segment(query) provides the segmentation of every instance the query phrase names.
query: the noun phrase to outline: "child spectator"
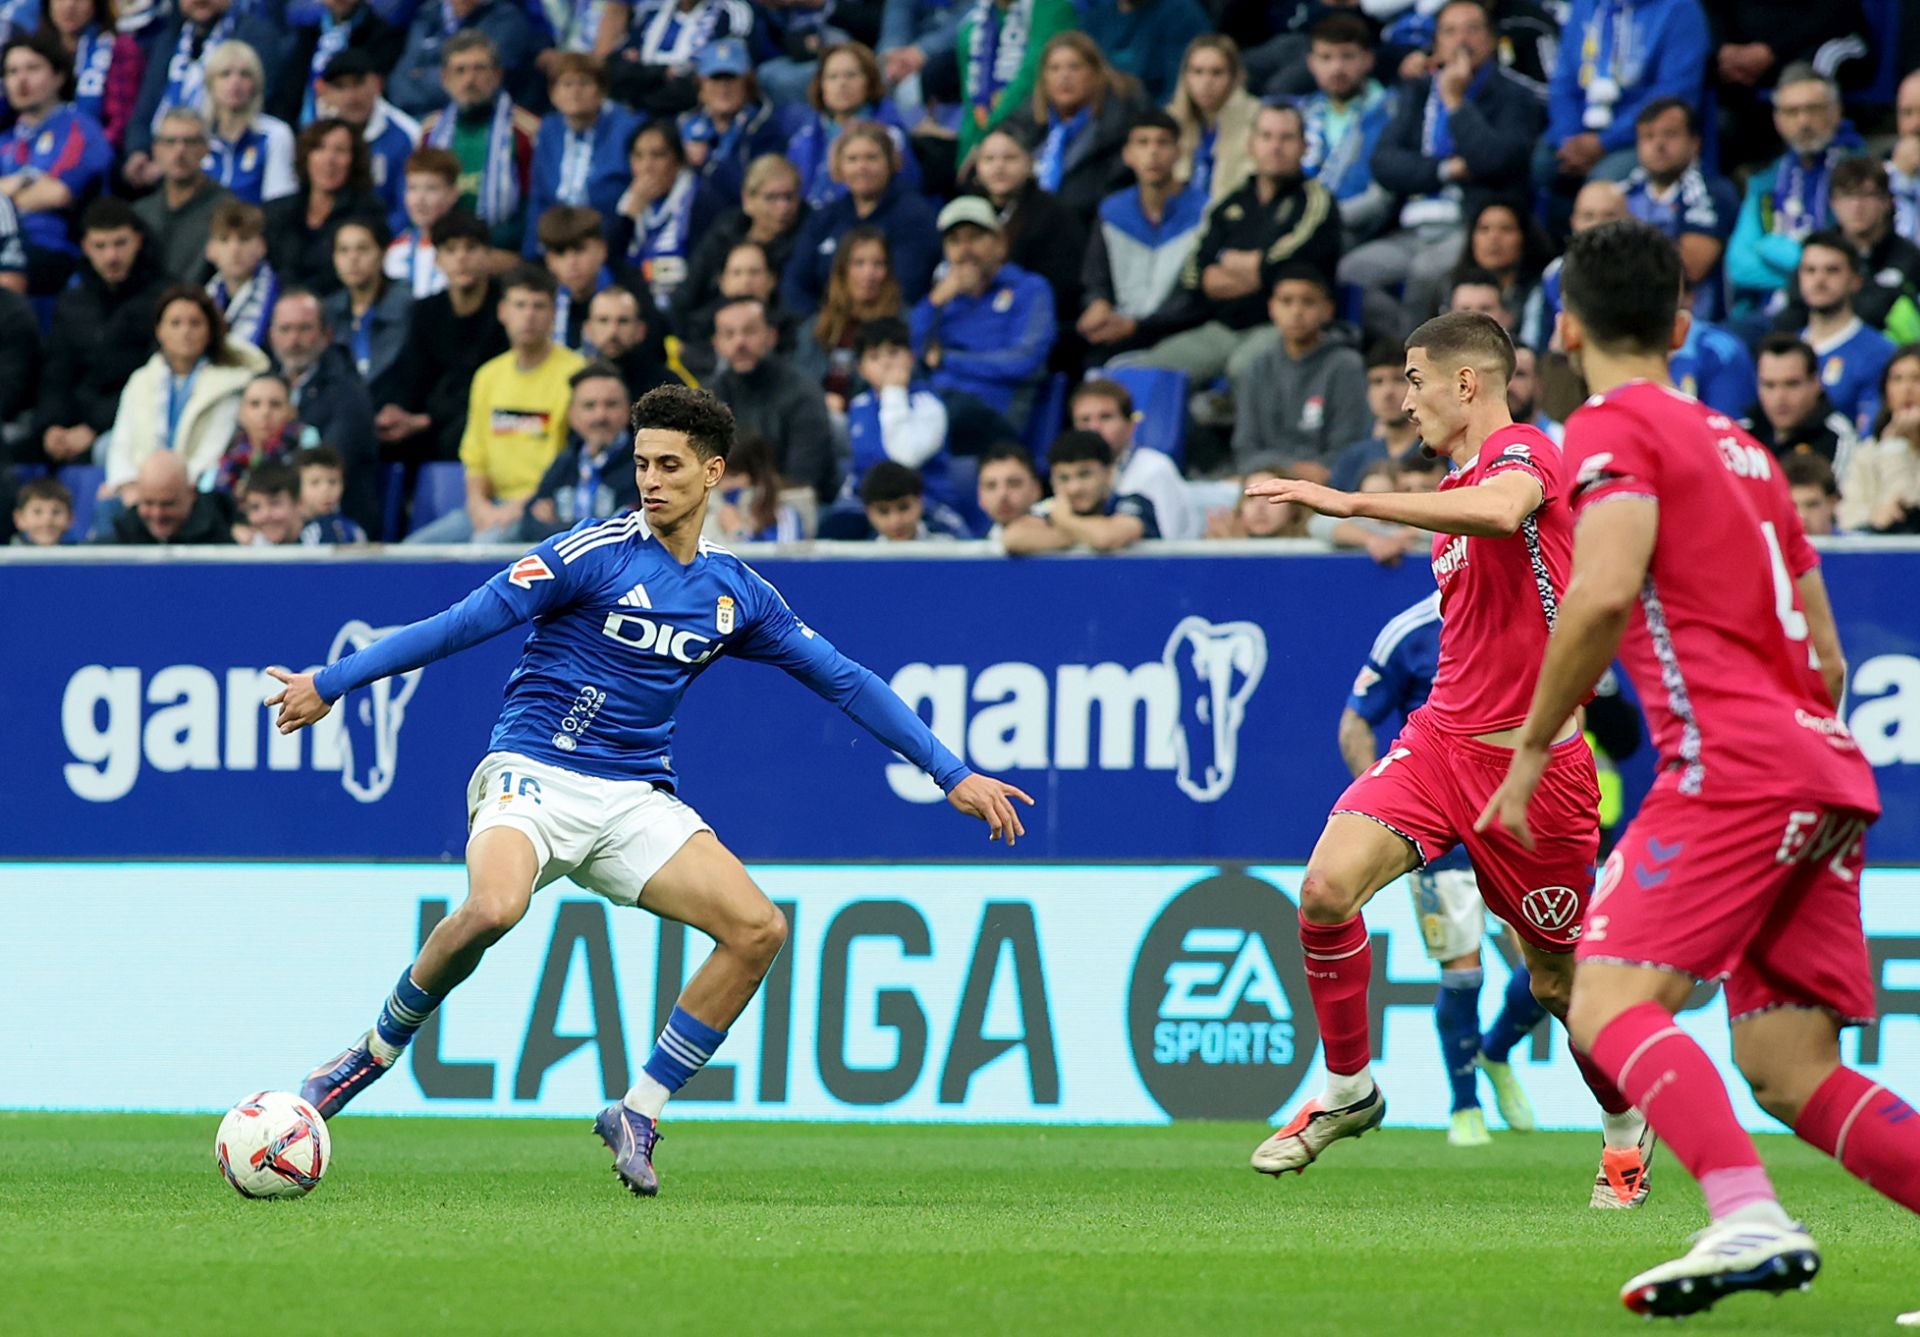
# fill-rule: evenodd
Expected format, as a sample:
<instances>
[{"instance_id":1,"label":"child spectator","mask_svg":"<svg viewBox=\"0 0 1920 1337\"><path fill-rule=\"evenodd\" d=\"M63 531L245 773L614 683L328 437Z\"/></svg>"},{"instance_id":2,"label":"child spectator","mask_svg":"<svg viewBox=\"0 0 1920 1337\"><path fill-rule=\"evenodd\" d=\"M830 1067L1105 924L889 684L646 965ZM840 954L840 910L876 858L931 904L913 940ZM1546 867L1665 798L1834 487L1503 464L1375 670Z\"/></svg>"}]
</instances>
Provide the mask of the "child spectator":
<instances>
[{"instance_id":1,"label":"child spectator","mask_svg":"<svg viewBox=\"0 0 1920 1337\"><path fill-rule=\"evenodd\" d=\"M604 236L601 214L585 206L555 205L540 218L535 233L538 244L536 250L544 253L546 266L556 279L555 341L580 352L592 297L605 288L619 286L633 291L644 303L642 319L651 325L657 318L639 273L624 265L609 266L609 248Z\"/></svg>"},{"instance_id":2,"label":"child spectator","mask_svg":"<svg viewBox=\"0 0 1920 1337\"><path fill-rule=\"evenodd\" d=\"M1142 496L1115 493L1111 448L1099 434L1087 431L1068 431L1055 440L1049 452L1049 476L1055 495L1041 513L1012 521L1003 531L1007 552L1021 554L1056 552L1083 545L1097 552L1119 551L1145 538L1160 537L1152 502Z\"/></svg>"},{"instance_id":3,"label":"child spectator","mask_svg":"<svg viewBox=\"0 0 1920 1337\"><path fill-rule=\"evenodd\" d=\"M268 260L264 213L258 206L231 199L216 207L210 219L206 258L215 271L206 284L207 291L227 321L229 336L257 347L264 347L281 281Z\"/></svg>"},{"instance_id":4,"label":"child spectator","mask_svg":"<svg viewBox=\"0 0 1920 1337\"><path fill-rule=\"evenodd\" d=\"M853 398L847 409L852 455L849 491L861 490L867 472L888 460L917 471L916 478L930 504L943 521L959 502L950 478L946 445L948 414L939 398L914 378L915 366L908 329L898 318L881 318L863 323L854 345L860 376L868 388Z\"/></svg>"},{"instance_id":5,"label":"child spectator","mask_svg":"<svg viewBox=\"0 0 1920 1337\"><path fill-rule=\"evenodd\" d=\"M1275 504L1263 498L1242 495L1233 507L1216 510L1209 516L1205 537L1212 539L1284 538L1303 538L1308 536L1309 513L1295 502ZM1296 477L1288 468L1261 468L1249 469L1241 479L1244 489L1268 480Z\"/></svg>"},{"instance_id":6,"label":"child spectator","mask_svg":"<svg viewBox=\"0 0 1920 1337\"><path fill-rule=\"evenodd\" d=\"M916 469L893 460L882 460L868 470L860 485L859 494L874 539L883 542L905 542L964 537L965 531L929 521L922 478Z\"/></svg>"},{"instance_id":7,"label":"child spectator","mask_svg":"<svg viewBox=\"0 0 1920 1337\"><path fill-rule=\"evenodd\" d=\"M1365 367L1354 348L1329 342L1324 335L1333 315L1332 297L1324 274L1315 266L1296 262L1283 267L1273 288L1268 310L1281 340L1253 361L1234 382L1235 420L1233 456L1244 464L1269 455L1293 465L1302 477L1325 480L1339 451L1365 434L1369 425Z\"/></svg>"},{"instance_id":8,"label":"child spectator","mask_svg":"<svg viewBox=\"0 0 1920 1337\"><path fill-rule=\"evenodd\" d=\"M434 225L454 209L459 199L460 160L450 151L439 147L418 149L406 160L403 205L408 226L389 242L383 264L388 277L404 285L417 300L446 290L447 277L436 261L432 234Z\"/></svg>"},{"instance_id":9,"label":"child spectator","mask_svg":"<svg viewBox=\"0 0 1920 1337\"><path fill-rule=\"evenodd\" d=\"M31 480L22 486L15 500L12 519L15 532L12 541L15 545L56 546L67 542L67 533L73 522L73 499L68 489L55 477L39 477Z\"/></svg>"},{"instance_id":10,"label":"child spectator","mask_svg":"<svg viewBox=\"0 0 1920 1337\"><path fill-rule=\"evenodd\" d=\"M234 492L248 472L266 462L291 460L301 448L319 444L319 433L299 420L286 379L277 372L263 372L248 381L242 393L234 435L218 467L215 486L221 492Z\"/></svg>"},{"instance_id":11,"label":"child spectator","mask_svg":"<svg viewBox=\"0 0 1920 1337\"><path fill-rule=\"evenodd\" d=\"M293 461L297 479L297 497L303 522L298 539L303 545L318 546L359 544L367 541L366 531L341 513L340 506L345 484L345 464L338 452L323 444L311 446L299 452Z\"/></svg>"},{"instance_id":12,"label":"child spectator","mask_svg":"<svg viewBox=\"0 0 1920 1337\"><path fill-rule=\"evenodd\" d=\"M288 546L300 543L303 521L300 498L301 476L289 465L271 461L254 468L244 479L245 538L236 530L236 541L253 546Z\"/></svg>"}]
</instances>

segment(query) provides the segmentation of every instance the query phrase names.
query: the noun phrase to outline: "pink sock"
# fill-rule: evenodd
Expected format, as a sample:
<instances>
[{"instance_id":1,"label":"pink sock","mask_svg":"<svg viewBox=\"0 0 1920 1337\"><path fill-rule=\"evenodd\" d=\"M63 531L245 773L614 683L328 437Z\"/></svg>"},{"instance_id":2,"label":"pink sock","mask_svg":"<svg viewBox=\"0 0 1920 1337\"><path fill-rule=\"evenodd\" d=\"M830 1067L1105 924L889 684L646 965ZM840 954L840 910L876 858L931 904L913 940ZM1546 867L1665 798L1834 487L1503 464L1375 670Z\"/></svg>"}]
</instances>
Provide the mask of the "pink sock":
<instances>
[{"instance_id":1,"label":"pink sock","mask_svg":"<svg viewBox=\"0 0 1920 1337\"><path fill-rule=\"evenodd\" d=\"M1884 1196L1914 1212L1920 1212L1920 1117L1901 1097L1859 1073L1843 1066L1831 1073L1804 1105L1794 1131L1801 1139L1836 1159L1847 1171Z\"/></svg>"},{"instance_id":2,"label":"pink sock","mask_svg":"<svg viewBox=\"0 0 1920 1337\"><path fill-rule=\"evenodd\" d=\"M1592 1061L1601 1071L1613 1074L1615 1088L1639 1109L1679 1161L1699 1183L1712 1218L1717 1220L1750 1203L1775 1201L1774 1191L1751 1139L1735 1117L1723 1080L1704 1051L1676 1025L1672 1016L1655 1002L1644 1002L1620 1014L1597 1035L1591 1050Z\"/></svg>"},{"instance_id":3,"label":"pink sock","mask_svg":"<svg viewBox=\"0 0 1920 1337\"><path fill-rule=\"evenodd\" d=\"M1632 1104L1589 1056L1580 1051L1569 1039L1568 1047L1582 1076L1602 1110L1609 1115L1619 1115L1632 1108Z\"/></svg>"},{"instance_id":4,"label":"pink sock","mask_svg":"<svg viewBox=\"0 0 1920 1337\"><path fill-rule=\"evenodd\" d=\"M1299 927L1308 984L1323 1043L1325 1067L1331 1074L1348 1075L1361 1071L1371 1059L1367 995L1372 973L1371 942L1362 918L1358 915L1337 925L1316 925L1301 917Z\"/></svg>"}]
</instances>

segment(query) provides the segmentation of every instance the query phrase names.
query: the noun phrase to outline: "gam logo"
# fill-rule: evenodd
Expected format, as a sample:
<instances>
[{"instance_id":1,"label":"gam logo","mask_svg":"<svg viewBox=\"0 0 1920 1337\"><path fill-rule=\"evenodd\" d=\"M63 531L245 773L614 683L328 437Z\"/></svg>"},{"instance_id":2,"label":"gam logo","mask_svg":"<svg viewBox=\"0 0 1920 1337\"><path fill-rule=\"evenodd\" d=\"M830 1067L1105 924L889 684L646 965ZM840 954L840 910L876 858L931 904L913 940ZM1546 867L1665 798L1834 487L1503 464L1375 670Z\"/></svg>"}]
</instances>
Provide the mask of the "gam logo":
<instances>
[{"instance_id":1,"label":"gam logo","mask_svg":"<svg viewBox=\"0 0 1920 1337\"><path fill-rule=\"evenodd\" d=\"M1295 928L1298 908L1286 894L1270 883L1239 873L1223 873L1189 887L1166 906L1147 933L1134 964L1127 1008L1133 1059L1146 1087L1162 1108L1174 1118L1267 1120L1291 1098L1314 1057L1319 1039Z\"/></svg>"},{"instance_id":2,"label":"gam logo","mask_svg":"<svg viewBox=\"0 0 1920 1337\"><path fill-rule=\"evenodd\" d=\"M1191 614L1175 624L1156 660L1129 666L1118 663L1040 665L1024 662L992 663L974 671L966 664L907 663L892 675L889 685L915 711L930 707L930 728L944 743L983 774L1012 771L1169 770L1177 788L1195 802L1212 803L1228 793L1236 777L1240 738L1248 705L1269 664L1265 630L1252 621L1213 622ZM886 780L897 797L914 802L939 803L945 796L915 765L897 761L886 768Z\"/></svg>"},{"instance_id":3,"label":"gam logo","mask_svg":"<svg viewBox=\"0 0 1920 1337\"><path fill-rule=\"evenodd\" d=\"M126 797L145 773L337 770L343 789L360 803L376 803L391 790L398 768L400 731L424 670L414 669L350 693L315 727L292 735L280 735L263 703L280 686L259 667L233 667L220 674L199 664L168 665L144 674L140 667L89 664L75 671L66 683L61 704L61 730L71 760L62 769L70 792L90 802L107 803ZM339 627L327 655L329 665L392 632L353 618Z\"/></svg>"}]
</instances>

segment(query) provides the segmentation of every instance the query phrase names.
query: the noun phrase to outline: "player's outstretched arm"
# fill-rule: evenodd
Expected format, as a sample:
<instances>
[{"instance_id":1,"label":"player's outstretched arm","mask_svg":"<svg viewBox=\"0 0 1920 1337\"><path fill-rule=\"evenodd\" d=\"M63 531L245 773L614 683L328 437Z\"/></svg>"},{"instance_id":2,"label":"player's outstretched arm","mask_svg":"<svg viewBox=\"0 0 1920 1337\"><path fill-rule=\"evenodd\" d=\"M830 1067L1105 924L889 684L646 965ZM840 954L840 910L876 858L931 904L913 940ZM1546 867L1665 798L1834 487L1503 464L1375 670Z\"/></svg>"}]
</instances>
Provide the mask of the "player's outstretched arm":
<instances>
[{"instance_id":1,"label":"player's outstretched arm","mask_svg":"<svg viewBox=\"0 0 1920 1337\"><path fill-rule=\"evenodd\" d=\"M330 712L332 706L314 686L315 673L295 673L279 667L269 667L265 672L284 685L279 692L267 698L265 705L270 708L276 706L282 707L276 723L279 733L289 734L316 723Z\"/></svg>"},{"instance_id":2,"label":"player's outstretched arm","mask_svg":"<svg viewBox=\"0 0 1920 1337\"><path fill-rule=\"evenodd\" d=\"M1546 767L1550 746L1613 660L1646 577L1658 530L1657 504L1650 498L1623 494L1586 508L1576 528L1572 573L1549 641L1527 718L1522 725L1508 773L1474 825L1480 832L1498 824L1531 849L1534 842L1525 822L1527 807Z\"/></svg>"},{"instance_id":3,"label":"player's outstretched arm","mask_svg":"<svg viewBox=\"0 0 1920 1337\"><path fill-rule=\"evenodd\" d=\"M1522 469L1508 468L1477 484L1433 493L1351 493L1299 479L1275 479L1258 482L1247 489L1248 496L1268 498L1276 504L1294 502L1329 517L1370 519L1410 525L1427 531L1481 537L1505 537L1514 534L1543 502L1545 494L1538 481Z\"/></svg>"}]
</instances>

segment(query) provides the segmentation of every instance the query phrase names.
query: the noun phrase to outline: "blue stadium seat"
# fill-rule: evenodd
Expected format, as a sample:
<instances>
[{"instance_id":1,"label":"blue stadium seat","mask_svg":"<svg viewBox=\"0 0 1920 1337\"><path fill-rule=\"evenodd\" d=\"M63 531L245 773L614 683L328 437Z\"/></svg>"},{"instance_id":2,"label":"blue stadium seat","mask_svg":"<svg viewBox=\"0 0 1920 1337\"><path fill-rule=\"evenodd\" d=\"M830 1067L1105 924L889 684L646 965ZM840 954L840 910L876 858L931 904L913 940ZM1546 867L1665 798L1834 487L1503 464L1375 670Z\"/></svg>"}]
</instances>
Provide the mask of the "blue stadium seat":
<instances>
[{"instance_id":1,"label":"blue stadium seat","mask_svg":"<svg viewBox=\"0 0 1920 1337\"><path fill-rule=\"evenodd\" d=\"M1188 379L1184 372L1169 369L1146 367L1107 368L1104 374L1125 387L1131 395L1140 418L1135 435L1136 443L1169 455L1184 470L1184 449L1187 424Z\"/></svg>"},{"instance_id":2,"label":"blue stadium seat","mask_svg":"<svg viewBox=\"0 0 1920 1337\"><path fill-rule=\"evenodd\" d=\"M94 522L98 492L105 480L105 469L90 465L71 465L60 470L57 476L73 495L74 511L73 525L68 532L69 542L86 542Z\"/></svg>"},{"instance_id":3,"label":"blue stadium seat","mask_svg":"<svg viewBox=\"0 0 1920 1337\"><path fill-rule=\"evenodd\" d=\"M1060 433L1065 423L1068 397L1068 383L1065 373L1052 373L1037 389L1023 436L1023 442L1044 470L1047 452L1056 436Z\"/></svg>"},{"instance_id":4,"label":"blue stadium seat","mask_svg":"<svg viewBox=\"0 0 1920 1337\"><path fill-rule=\"evenodd\" d=\"M18 485L45 476L48 471L46 465L34 464L18 464L11 466L9 472L13 481Z\"/></svg>"},{"instance_id":5,"label":"blue stadium seat","mask_svg":"<svg viewBox=\"0 0 1920 1337\"><path fill-rule=\"evenodd\" d=\"M427 463L421 467L413 493L409 530L417 530L466 504L466 483L464 466L456 461Z\"/></svg>"},{"instance_id":6,"label":"blue stadium seat","mask_svg":"<svg viewBox=\"0 0 1920 1337\"><path fill-rule=\"evenodd\" d=\"M382 467L381 480L382 510L382 532L378 537L390 542L398 542L403 536L406 497L405 490L405 467L398 464L387 464Z\"/></svg>"}]
</instances>

